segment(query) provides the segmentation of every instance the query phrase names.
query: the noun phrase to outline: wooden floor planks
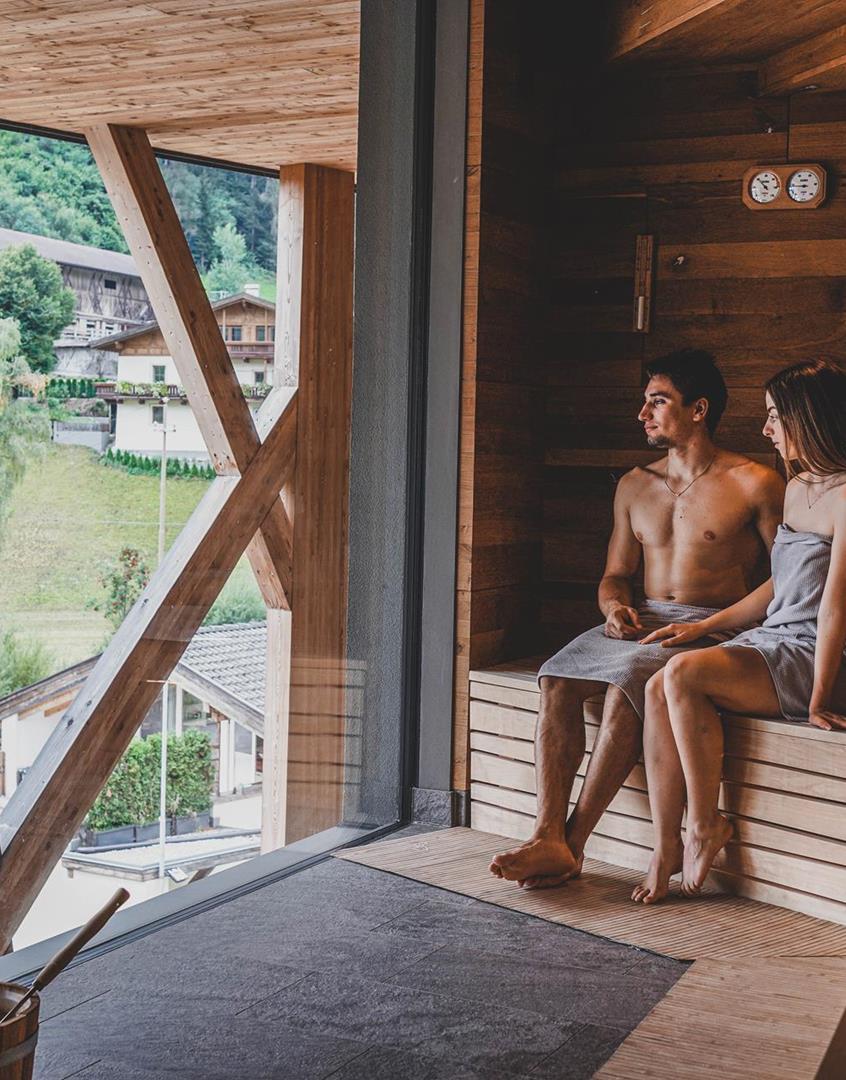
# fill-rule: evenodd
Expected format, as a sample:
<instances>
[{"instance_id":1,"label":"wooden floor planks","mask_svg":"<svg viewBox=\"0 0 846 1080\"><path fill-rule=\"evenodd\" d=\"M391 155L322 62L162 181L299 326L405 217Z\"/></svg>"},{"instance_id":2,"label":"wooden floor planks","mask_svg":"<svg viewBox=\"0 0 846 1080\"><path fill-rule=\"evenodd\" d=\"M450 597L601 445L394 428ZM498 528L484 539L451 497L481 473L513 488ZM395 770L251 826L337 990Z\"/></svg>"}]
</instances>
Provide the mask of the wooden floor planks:
<instances>
[{"instance_id":1,"label":"wooden floor planks","mask_svg":"<svg viewBox=\"0 0 846 1080\"><path fill-rule=\"evenodd\" d=\"M661 905L646 907L632 903L629 893L642 876L637 872L587 858L582 879L557 889L527 892L492 876L487 869L492 856L514 844L506 837L463 828L456 828L359 847L342 852L337 856L505 907L680 959L732 959L756 957L846 957L846 927L745 898L714 892L695 900L673 895Z\"/></svg>"},{"instance_id":2,"label":"wooden floor planks","mask_svg":"<svg viewBox=\"0 0 846 1080\"><path fill-rule=\"evenodd\" d=\"M646 1076L656 1080L746 1080L753 1077L769 1080L793 1080L839 1074L820 1071L823 1060L836 1032L846 997L846 958L760 958L732 961L700 960L692 966L595 1075L604 1080L638 1080Z\"/></svg>"}]
</instances>

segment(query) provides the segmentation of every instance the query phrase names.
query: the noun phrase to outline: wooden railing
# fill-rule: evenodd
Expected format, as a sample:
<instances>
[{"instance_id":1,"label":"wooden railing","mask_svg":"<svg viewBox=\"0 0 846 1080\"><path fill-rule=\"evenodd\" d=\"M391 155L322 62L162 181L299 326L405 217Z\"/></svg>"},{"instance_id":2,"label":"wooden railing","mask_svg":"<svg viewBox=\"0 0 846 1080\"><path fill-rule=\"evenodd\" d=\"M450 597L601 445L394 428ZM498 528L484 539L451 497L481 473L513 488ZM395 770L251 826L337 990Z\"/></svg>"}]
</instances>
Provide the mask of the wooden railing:
<instances>
[{"instance_id":1,"label":"wooden railing","mask_svg":"<svg viewBox=\"0 0 846 1080\"><path fill-rule=\"evenodd\" d=\"M108 400L117 400L128 398L143 400L160 400L164 397L171 399L187 399L185 388L175 384L112 382L102 382L96 384L95 390L96 396ZM264 400L272 389L272 384L268 383L240 385L246 398L256 400Z\"/></svg>"}]
</instances>

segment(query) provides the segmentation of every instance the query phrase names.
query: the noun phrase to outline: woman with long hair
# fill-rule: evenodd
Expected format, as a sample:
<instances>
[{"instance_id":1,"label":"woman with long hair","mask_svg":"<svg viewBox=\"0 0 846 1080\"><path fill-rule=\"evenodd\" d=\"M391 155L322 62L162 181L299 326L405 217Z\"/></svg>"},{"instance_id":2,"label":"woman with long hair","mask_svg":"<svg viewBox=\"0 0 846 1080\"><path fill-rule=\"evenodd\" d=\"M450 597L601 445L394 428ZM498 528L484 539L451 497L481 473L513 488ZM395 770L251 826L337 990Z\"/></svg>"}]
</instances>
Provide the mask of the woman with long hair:
<instances>
[{"instance_id":1,"label":"woman with long hair","mask_svg":"<svg viewBox=\"0 0 846 1080\"><path fill-rule=\"evenodd\" d=\"M644 644L661 640L666 647L682 645L723 631L749 627L723 644L674 656L646 687L650 701L644 733L644 754L655 835L655 848L647 878L632 893L635 900L653 904L667 894L670 876L682 870L682 891L689 895L699 892L715 858L732 836L732 823L718 811L723 754L722 713L746 714L809 723L826 730L846 730L846 379L846 371L827 361L802 361L778 373L766 383L766 420L763 430L785 462L788 477L783 516L772 551L772 577L739 602L698 623L668 625L643 638ZM686 792L687 806L686 841L680 838Z\"/></svg>"}]
</instances>

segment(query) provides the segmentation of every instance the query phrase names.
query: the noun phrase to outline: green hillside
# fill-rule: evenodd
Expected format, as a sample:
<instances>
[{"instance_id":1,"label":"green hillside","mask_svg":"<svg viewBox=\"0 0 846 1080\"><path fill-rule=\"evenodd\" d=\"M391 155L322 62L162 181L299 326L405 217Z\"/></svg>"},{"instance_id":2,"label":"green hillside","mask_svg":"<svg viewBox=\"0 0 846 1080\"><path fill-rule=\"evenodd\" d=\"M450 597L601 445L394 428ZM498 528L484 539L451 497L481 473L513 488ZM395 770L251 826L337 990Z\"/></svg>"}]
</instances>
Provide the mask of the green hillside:
<instances>
[{"instance_id":1,"label":"green hillside","mask_svg":"<svg viewBox=\"0 0 846 1080\"><path fill-rule=\"evenodd\" d=\"M156 476L135 476L100 465L94 452L81 447L51 445L43 459L32 464L12 494L10 515L0 543L0 621L39 639L54 653L56 670L98 651L110 626L103 616L88 606L103 594L97 578L105 561L115 557L125 545L141 549L151 567L155 566L157 544L159 483ZM171 543L207 489L208 480L170 478L167 490L167 545ZM250 567L243 563L236 570L231 583L251 581Z\"/></svg>"}]
</instances>

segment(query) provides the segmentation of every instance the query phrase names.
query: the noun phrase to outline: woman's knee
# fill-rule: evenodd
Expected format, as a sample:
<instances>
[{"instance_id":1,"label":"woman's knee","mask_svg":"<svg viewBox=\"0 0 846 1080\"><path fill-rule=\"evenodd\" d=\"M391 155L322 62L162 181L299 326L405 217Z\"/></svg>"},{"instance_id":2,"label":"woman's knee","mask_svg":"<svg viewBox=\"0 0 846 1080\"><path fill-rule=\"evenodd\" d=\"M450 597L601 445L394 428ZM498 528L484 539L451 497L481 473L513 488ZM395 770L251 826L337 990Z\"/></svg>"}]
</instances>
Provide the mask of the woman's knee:
<instances>
[{"instance_id":1,"label":"woman's knee","mask_svg":"<svg viewBox=\"0 0 846 1080\"><path fill-rule=\"evenodd\" d=\"M661 707L666 706L666 695L664 683L664 671L659 669L647 682L645 688L645 694L647 705Z\"/></svg>"},{"instance_id":2,"label":"woman's knee","mask_svg":"<svg viewBox=\"0 0 846 1080\"><path fill-rule=\"evenodd\" d=\"M704 657L700 653L691 652L676 655L670 658L662 673L662 688L667 693L674 694L680 691L695 689L698 685L707 662L703 663Z\"/></svg>"}]
</instances>

